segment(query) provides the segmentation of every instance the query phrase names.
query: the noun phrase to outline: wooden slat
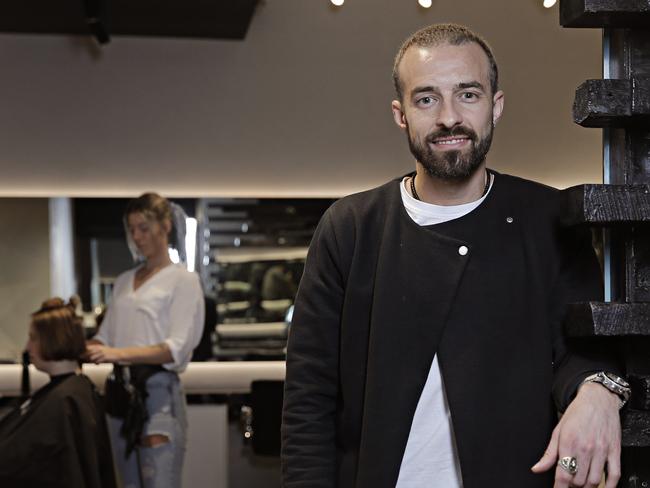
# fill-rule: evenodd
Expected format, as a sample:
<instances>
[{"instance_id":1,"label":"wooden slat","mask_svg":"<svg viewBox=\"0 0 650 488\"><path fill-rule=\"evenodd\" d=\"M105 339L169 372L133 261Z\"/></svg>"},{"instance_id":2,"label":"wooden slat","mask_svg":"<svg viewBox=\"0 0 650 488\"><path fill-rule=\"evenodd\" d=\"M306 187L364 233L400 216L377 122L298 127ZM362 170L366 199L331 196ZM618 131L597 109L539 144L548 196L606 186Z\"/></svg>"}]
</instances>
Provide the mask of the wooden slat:
<instances>
[{"instance_id":1,"label":"wooden slat","mask_svg":"<svg viewBox=\"0 0 650 488\"><path fill-rule=\"evenodd\" d=\"M650 121L650 78L640 77L630 80L616 79L594 80L586 80L576 91L573 108L573 116L576 123L584 127L623 127L642 124Z\"/></svg>"},{"instance_id":2,"label":"wooden slat","mask_svg":"<svg viewBox=\"0 0 650 488\"><path fill-rule=\"evenodd\" d=\"M567 335L574 338L581 337L615 337L638 336L650 336L650 303L587 302L568 305L564 323L564 328Z\"/></svg>"},{"instance_id":3,"label":"wooden slat","mask_svg":"<svg viewBox=\"0 0 650 488\"><path fill-rule=\"evenodd\" d=\"M583 28L588 27L598 28L603 27L634 27L639 28L650 27L650 3L646 0L560 0L560 24L565 27Z\"/></svg>"},{"instance_id":4,"label":"wooden slat","mask_svg":"<svg viewBox=\"0 0 650 488\"><path fill-rule=\"evenodd\" d=\"M625 223L629 224L640 223L650 223L650 185L610 185L586 184L568 188L562 191L563 204L562 209L562 225L569 226L583 224L609 225Z\"/></svg>"},{"instance_id":5,"label":"wooden slat","mask_svg":"<svg viewBox=\"0 0 650 488\"><path fill-rule=\"evenodd\" d=\"M631 80L587 80L576 89L573 107L573 117L575 122L584 127L597 127L622 125L632 114L632 103L631 98L632 84Z\"/></svg>"}]
</instances>

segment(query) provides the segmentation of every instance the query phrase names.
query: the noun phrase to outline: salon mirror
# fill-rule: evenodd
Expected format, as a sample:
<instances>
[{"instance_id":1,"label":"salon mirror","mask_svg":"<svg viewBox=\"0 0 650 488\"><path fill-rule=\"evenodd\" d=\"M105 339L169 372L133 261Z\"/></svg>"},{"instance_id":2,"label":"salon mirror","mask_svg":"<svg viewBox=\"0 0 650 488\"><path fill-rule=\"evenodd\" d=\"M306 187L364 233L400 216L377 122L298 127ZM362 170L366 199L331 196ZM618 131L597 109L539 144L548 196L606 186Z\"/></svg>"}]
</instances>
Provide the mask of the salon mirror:
<instances>
[{"instance_id":1,"label":"salon mirror","mask_svg":"<svg viewBox=\"0 0 650 488\"><path fill-rule=\"evenodd\" d=\"M188 268L199 273L212 320L210 349L202 351L201 360L264 360L283 359L290 313L304 265L308 246L318 221L333 199L180 198L172 200L181 206L187 215ZM128 199L120 198L0 198L0 224L5 231L0 238L0 249L4 263L0 286L4 291L0 314L0 360L16 361L24 344L26 318L54 288L80 295L87 333L91 335L104 308L110 301L113 282L119 273L135 265L127 245L122 215Z\"/></svg>"}]
</instances>

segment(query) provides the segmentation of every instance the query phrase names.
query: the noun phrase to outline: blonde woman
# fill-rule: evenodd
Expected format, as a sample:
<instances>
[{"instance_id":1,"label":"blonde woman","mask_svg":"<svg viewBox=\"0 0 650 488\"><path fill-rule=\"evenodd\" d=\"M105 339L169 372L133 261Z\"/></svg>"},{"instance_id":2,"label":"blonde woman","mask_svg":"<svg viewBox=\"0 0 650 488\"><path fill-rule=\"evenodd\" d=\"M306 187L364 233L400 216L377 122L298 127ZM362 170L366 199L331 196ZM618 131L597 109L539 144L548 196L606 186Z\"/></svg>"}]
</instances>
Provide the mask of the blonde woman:
<instances>
[{"instance_id":1,"label":"blonde woman","mask_svg":"<svg viewBox=\"0 0 650 488\"><path fill-rule=\"evenodd\" d=\"M137 402L125 406L123 400L115 399L118 408L110 410L109 422L117 466L125 486L147 488L180 488L187 429L185 400L178 376L186 367L201 336L204 318L204 302L198 275L188 272L184 266L172 263L169 254L170 245L178 246L183 240L181 229L182 219L175 219L172 203L154 193L147 193L129 202L124 217L129 243L142 260L141 264L119 276L115 283L111 300L99 333L87 344L87 359L97 363L116 363L115 375L134 386L146 408L146 413L140 413ZM138 427L137 419L145 421Z\"/></svg>"}]
</instances>

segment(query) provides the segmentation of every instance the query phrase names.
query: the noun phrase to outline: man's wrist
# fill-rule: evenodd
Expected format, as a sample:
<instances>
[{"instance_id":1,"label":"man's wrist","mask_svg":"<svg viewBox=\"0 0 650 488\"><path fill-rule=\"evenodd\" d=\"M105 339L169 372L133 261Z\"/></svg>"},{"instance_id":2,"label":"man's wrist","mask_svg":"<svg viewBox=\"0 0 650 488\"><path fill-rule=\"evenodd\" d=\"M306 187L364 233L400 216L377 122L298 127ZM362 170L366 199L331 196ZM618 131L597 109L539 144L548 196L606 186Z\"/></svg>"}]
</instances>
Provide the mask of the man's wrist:
<instances>
[{"instance_id":1,"label":"man's wrist","mask_svg":"<svg viewBox=\"0 0 650 488\"><path fill-rule=\"evenodd\" d=\"M589 376L584 379L579 388L579 392L584 387L595 385L593 386L599 385L601 389L605 390L618 400L618 409L622 408L627 402L631 394L631 391L627 382L622 378L611 373L599 372Z\"/></svg>"},{"instance_id":2,"label":"man's wrist","mask_svg":"<svg viewBox=\"0 0 650 488\"><path fill-rule=\"evenodd\" d=\"M618 395L610 391L601 384L595 383L584 383L580 385L578 390L578 394L583 393L586 395L597 395L607 399L607 402L611 404L614 409L619 410L622 406L622 401Z\"/></svg>"}]
</instances>

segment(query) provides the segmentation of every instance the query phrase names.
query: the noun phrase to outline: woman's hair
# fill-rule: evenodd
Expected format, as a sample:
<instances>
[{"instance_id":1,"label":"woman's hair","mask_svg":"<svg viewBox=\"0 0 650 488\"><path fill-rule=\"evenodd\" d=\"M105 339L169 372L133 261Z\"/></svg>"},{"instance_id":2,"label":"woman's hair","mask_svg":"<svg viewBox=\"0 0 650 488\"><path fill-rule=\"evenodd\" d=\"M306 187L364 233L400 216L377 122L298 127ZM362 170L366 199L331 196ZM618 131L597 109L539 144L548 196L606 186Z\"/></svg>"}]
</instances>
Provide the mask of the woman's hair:
<instances>
[{"instance_id":1,"label":"woman's hair","mask_svg":"<svg viewBox=\"0 0 650 488\"><path fill-rule=\"evenodd\" d=\"M174 224L170 202L165 198L154 192L148 192L134 199L130 200L125 209L124 216L125 222L128 221L128 216L134 213L142 213L147 220L153 220L163 224L166 220L170 222L172 229ZM169 236L171 246L176 248L175 233L170 231Z\"/></svg>"},{"instance_id":2,"label":"woman's hair","mask_svg":"<svg viewBox=\"0 0 650 488\"><path fill-rule=\"evenodd\" d=\"M60 297L54 297L43 302L40 309L32 314L32 323L33 329L38 338L40 347L40 356L45 360L51 361L68 360L78 360L86 350L85 336L81 317L76 316L73 302L66 304Z\"/></svg>"}]
</instances>

